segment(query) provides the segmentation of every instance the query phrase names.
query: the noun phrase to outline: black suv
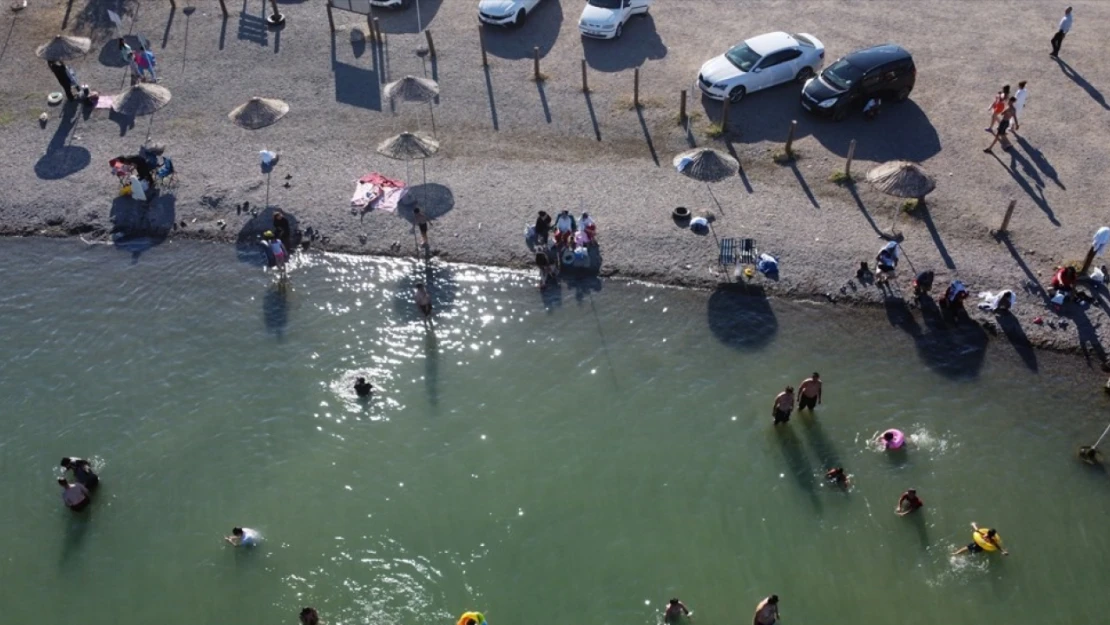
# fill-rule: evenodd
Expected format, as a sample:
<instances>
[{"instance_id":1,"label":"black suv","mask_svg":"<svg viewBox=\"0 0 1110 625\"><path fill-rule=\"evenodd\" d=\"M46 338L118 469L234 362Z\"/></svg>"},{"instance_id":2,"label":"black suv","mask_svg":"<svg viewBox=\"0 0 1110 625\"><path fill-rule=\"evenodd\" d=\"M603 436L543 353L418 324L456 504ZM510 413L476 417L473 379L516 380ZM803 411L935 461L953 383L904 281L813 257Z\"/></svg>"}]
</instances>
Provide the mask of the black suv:
<instances>
[{"instance_id":1,"label":"black suv","mask_svg":"<svg viewBox=\"0 0 1110 625\"><path fill-rule=\"evenodd\" d=\"M902 101L908 98L915 84L916 68L911 54L899 46L892 44L884 44L853 52L839 59L820 74L806 83L801 95L801 103L805 109L819 115L830 116L835 120L842 120L853 110L861 109L870 98L875 97L888 101Z\"/></svg>"}]
</instances>

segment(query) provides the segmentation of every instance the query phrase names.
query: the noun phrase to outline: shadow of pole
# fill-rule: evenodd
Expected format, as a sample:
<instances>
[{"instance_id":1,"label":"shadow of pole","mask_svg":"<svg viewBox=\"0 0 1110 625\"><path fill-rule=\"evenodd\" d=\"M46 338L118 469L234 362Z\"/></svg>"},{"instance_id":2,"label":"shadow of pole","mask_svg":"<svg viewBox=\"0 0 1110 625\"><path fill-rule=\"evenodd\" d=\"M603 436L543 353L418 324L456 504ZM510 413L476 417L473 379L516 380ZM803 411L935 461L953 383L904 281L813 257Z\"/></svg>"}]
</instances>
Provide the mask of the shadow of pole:
<instances>
[{"instance_id":1,"label":"shadow of pole","mask_svg":"<svg viewBox=\"0 0 1110 625\"><path fill-rule=\"evenodd\" d=\"M595 135L597 141L601 142L602 138L598 121L592 101L591 93L588 91L584 91L584 98L591 121Z\"/></svg>"},{"instance_id":2,"label":"shadow of pole","mask_svg":"<svg viewBox=\"0 0 1110 625\"><path fill-rule=\"evenodd\" d=\"M820 205L812 192L812 191L797 166L796 160L790 160L790 168L800 185L803 191L810 202L816 209L821 209Z\"/></svg>"},{"instance_id":3,"label":"shadow of pole","mask_svg":"<svg viewBox=\"0 0 1110 625\"><path fill-rule=\"evenodd\" d=\"M861 213L875 233L882 238L888 238L886 234L879 228L867 209L862 200L854 183L850 181L845 185Z\"/></svg>"},{"instance_id":4,"label":"shadow of pole","mask_svg":"<svg viewBox=\"0 0 1110 625\"><path fill-rule=\"evenodd\" d=\"M947 249L931 216L927 203L923 201L919 201L918 210L925 225L932 239L940 254L945 265L949 269L956 269L956 266Z\"/></svg>"},{"instance_id":5,"label":"shadow of pole","mask_svg":"<svg viewBox=\"0 0 1110 625\"><path fill-rule=\"evenodd\" d=\"M1025 262L1009 237L1008 233L998 233L994 238L1005 245L1008 251L1026 276L1028 282L1024 286L1023 291L1031 295L1039 297L1045 305L1049 302L1049 298L1043 286L1036 275Z\"/></svg>"},{"instance_id":6,"label":"shadow of pole","mask_svg":"<svg viewBox=\"0 0 1110 625\"><path fill-rule=\"evenodd\" d=\"M537 80L536 83L540 101L546 122L550 125L552 122L552 118L544 86L544 80Z\"/></svg>"},{"instance_id":7,"label":"shadow of pole","mask_svg":"<svg viewBox=\"0 0 1110 625\"><path fill-rule=\"evenodd\" d=\"M483 68L489 105L493 128L495 131L499 131L499 127L497 111L491 77L491 72L488 65Z\"/></svg>"},{"instance_id":8,"label":"shadow of pole","mask_svg":"<svg viewBox=\"0 0 1110 625\"><path fill-rule=\"evenodd\" d=\"M642 107L635 107L637 116L651 156L656 167L660 166L658 155L655 148L647 125L643 114Z\"/></svg>"}]
</instances>

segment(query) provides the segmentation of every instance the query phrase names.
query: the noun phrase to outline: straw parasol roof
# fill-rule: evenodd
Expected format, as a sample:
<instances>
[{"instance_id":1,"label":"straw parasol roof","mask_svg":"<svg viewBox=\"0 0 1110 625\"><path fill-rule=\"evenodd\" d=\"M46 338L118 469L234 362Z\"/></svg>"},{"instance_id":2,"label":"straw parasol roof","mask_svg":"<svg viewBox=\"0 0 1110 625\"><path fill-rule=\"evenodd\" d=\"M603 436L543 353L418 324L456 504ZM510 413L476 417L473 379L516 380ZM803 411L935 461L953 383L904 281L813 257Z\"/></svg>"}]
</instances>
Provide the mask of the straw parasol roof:
<instances>
[{"instance_id":1,"label":"straw parasol roof","mask_svg":"<svg viewBox=\"0 0 1110 625\"><path fill-rule=\"evenodd\" d=\"M127 89L113 99L112 110L127 116L136 116L152 114L167 104L171 98L171 94L168 89L152 83L140 83Z\"/></svg>"},{"instance_id":2,"label":"straw parasol roof","mask_svg":"<svg viewBox=\"0 0 1110 625\"><path fill-rule=\"evenodd\" d=\"M925 172L919 164L907 161L893 161L877 165L867 173L866 179L879 190L889 195L907 198L921 198L935 189L935 180Z\"/></svg>"},{"instance_id":3,"label":"straw parasol roof","mask_svg":"<svg viewBox=\"0 0 1110 625\"><path fill-rule=\"evenodd\" d=\"M51 41L40 46L36 50L36 56L48 61L68 61L84 55L90 50L91 42L90 38L63 35L58 34Z\"/></svg>"},{"instance_id":4,"label":"straw parasol roof","mask_svg":"<svg viewBox=\"0 0 1110 625\"><path fill-rule=\"evenodd\" d=\"M252 97L249 101L232 110L228 115L229 119L236 124L247 129L257 129L271 125L275 123L288 113L289 105L281 100L256 97Z\"/></svg>"},{"instance_id":5,"label":"straw parasol roof","mask_svg":"<svg viewBox=\"0 0 1110 625\"><path fill-rule=\"evenodd\" d=\"M378 152L391 158L408 161L427 158L435 154L440 148L439 142L423 133L417 133L403 132L384 141L377 148Z\"/></svg>"},{"instance_id":6,"label":"straw parasol roof","mask_svg":"<svg viewBox=\"0 0 1110 625\"><path fill-rule=\"evenodd\" d=\"M384 88L385 95L390 98L400 98L405 101L422 102L429 102L439 95L439 85L434 81L429 79L416 77L409 75L399 80L386 84Z\"/></svg>"},{"instance_id":7,"label":"straw parasol roof","mask_svg":"<svg viewBox=\"0 0 1110 625\"><path fill-rule=\"evenodd\" d=\"M711 148L699 148L677 154L672 163L680 173L696 180L707 182L717 182L737 174L739 170L739 164L735 159L728 155Z\"/></svg>"}]
</instances>

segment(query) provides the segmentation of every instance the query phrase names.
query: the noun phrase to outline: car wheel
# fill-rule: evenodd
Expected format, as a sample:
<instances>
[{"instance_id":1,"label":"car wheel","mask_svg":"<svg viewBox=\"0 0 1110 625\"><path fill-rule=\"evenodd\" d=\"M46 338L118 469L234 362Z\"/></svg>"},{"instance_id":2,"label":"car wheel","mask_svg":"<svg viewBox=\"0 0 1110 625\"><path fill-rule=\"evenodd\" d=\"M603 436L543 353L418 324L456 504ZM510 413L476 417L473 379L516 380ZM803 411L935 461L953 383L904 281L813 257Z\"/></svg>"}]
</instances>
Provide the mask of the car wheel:
<instances>
[{"instance_id":1,"label":"car wheel","mask_svg":"<svg viewBox=\"0 0 1110 625\"><path fill-rule=\"evenodd\" d=\"M795 80L799 83L804 83L815 75L813 69L807 66L802 68L797 74Z\"/></svg>"},{"instance_id":2,"label":"car wheel","mask_svg":"<svg viewBox=\"0 0 1110 625\"><path fill-rule=\"evenodd\" d=\"M516 14L513 21L512 26L517 29L523 25L526 14L525 10L522 7Z\"/></svg>"},{"instance_id":3,"label":"car wheel","mask_svg":"<svg viewBox=\"0 0 1110 625\"><path fill-rule=\"evenodd\" d=\"M733 103L737 103L741 101L746 94L746 88L742 86L738 86L729 91L728 95L728 99Z\"/></svg>"},{"instance_id":4,"label":"car wheel","mask_svg":"<svg viewBox=\"0 0 1110 625\"><path fill-rule=\"evenodd\" d=\"M896 101L901 102L907 100L911 92L911 87L903 87L896 95Z\"/></svg>"},{"instance_id":5,"label":"car wheel","mask_svg":"<svg viewBox=\"0 0 1110 625\"><path fill-rule=\"evenodd\" d=\"M832 117L833 121L843 121L847 117L848 111L847 106L840 106L835 109Z\"/></svg>"},{"instance_id":6,"label":"car wheel","mask_svg":"<svg viewBox=\"0 0 1110 625\"><path fill-rule=\"evenodd\" d=\"M620 38L622 34L623 28L622 29L623 24L618 24L614 35L614 39Z\"/></svg>"}]
</instances>

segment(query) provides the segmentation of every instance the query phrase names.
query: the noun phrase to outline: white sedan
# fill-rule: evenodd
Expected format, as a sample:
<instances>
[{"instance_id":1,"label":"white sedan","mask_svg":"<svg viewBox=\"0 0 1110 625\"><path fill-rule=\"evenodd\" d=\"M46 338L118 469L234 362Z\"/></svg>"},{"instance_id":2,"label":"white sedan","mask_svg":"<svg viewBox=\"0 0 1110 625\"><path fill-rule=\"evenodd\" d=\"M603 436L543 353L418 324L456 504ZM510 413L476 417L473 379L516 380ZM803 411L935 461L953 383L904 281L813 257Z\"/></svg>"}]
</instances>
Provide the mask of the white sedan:
<instances>
[{"instance_id":1,"label":"white sedan","mask_svg":"<svg viewBox=\"0 0 1110 625\"><path fill-rule=\"evenodd\" d=\"M579 24L580 33L584 36L602 39L617 39L622 34L623 26L631 16L637 14L646 15L653 0L587 0L587 4L580 17Z\"/></svg>"},{"instance_id":2,"label":"white sedan","mask_svg":"<svg viewBox=\"0 0 1110 625\"><path fill-rule=\"evenodd\" d=\"M810 34L790 34L783 32L774 32L751 38L703 64L698 77L698 86L705 95L716 100L729 99L733 102L738 102L748 93L791 81L802 83L817 74L824 62L825 50L822 42Z\"/></svg>"},{"instance_id":3,"label":"white sedan","mask_svg":"<svg viewBox=\"0 0 1110 625\"><path fill-rule=\"evenodd\" d=\"M479 19L482 23L500 26L521 26L526 16L538 5L541 0L480 0L478 5L479 13Z\"/></svg>"}]
</instances>

